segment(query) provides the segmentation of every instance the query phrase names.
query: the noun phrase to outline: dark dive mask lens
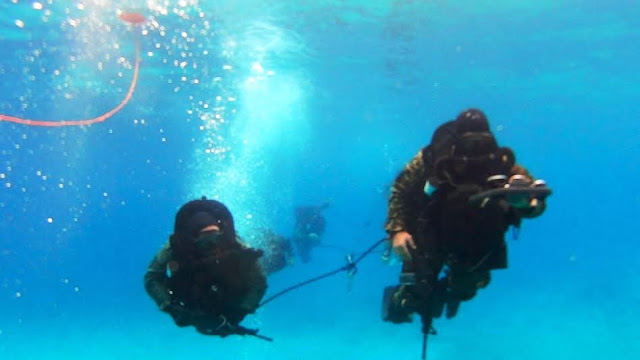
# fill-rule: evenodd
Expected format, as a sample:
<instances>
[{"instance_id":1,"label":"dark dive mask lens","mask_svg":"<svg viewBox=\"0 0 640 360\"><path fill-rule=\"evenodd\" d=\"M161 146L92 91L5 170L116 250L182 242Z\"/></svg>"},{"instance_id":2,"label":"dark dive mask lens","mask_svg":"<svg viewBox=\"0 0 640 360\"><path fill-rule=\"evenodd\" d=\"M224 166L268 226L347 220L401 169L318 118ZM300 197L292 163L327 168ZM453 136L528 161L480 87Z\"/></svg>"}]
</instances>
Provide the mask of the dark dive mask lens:
<instances>
[{"instance_id":1,"label":"dark dive mask lens","mask_svg":"<svg viewBox=\"0 0 640 360\"><path fill-rule=\"evenodd\" d=\"M218 230L213 231L208 231L200 233L198 237L195 239L195 243L198 248L203 249L209 249L213 247L221 241L223 233Z\"/></svg>"},{"instance_id":2,"label":"dark dive mask lens","mask_svg":"<svg viewBox=\"0 0 640 360\"><path fill-rule=\"evenodd\" d=\"M461 135L460 139L454 147L453 154L457 156L473 157L482 156L495 152L498 148L496 140L490 132L482 132L478 133L474 132L475 133L466 133Z\"/></svg>"}]
</instances>

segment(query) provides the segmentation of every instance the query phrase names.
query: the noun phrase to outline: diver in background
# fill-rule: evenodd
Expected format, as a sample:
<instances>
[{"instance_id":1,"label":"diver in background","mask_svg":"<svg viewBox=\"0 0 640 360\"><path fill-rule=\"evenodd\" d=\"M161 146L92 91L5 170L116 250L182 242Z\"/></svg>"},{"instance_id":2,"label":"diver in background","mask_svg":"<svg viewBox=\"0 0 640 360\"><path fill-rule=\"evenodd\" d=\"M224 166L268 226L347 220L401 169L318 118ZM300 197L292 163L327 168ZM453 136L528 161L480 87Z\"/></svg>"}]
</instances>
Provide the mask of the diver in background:
<instances>
[{"instance_id":1,"label":"diver in background","mask_svg":"<svg viewBox=\"0 0 640 360\"><path fill-rule=\"evenodd\" d=\"M324 217L321 212L328 207L330 203L326 203L320 206L299 206L295 208L295 221L293 234L290 238L276 233L270 229L262 229L252 236L252 244L259 244L264 251L264 255L261 259L261 264L267 275L270 275L294 264L294 258L292 242L295 243L303 264L310 260L310 253L313 248L321 245L321 239L326 227L326 222Z\"/></svg>"},{"instance_id":2,"label":"diver in background","mask_svg":"<svg viewBox=\"0 0 640 360\"><path fill-rule=\"evenodd\" d=\"M277 234L269 229L261 230L257 236L258 242L264 251L264 255L261 259L261 265L268 276L283 269L288 266L292 266L294 262L293 248L289 239L282 235Z\"/></svg>"},{"instance_id":3,"label":"diver in background","mask_svg":"<svg viewBox=\"0 0 640 360\"><path fill-rule=\"evenodd\" d=\"M309 262L311 258L311 250L321 244L323 235L326 227L326 221L322 213L329 206L328 202L318 206L299 206L295 208L295 222L292 240L295 244L302 262L305 263Z\"/></svg>"},{"instance_id":4,"label":"diver in background","mask_svg":"<svg viewBox=\"0 0 640 360\"><path fill-rule=\"evenodd\" d=\"M240 335L256 335L257 330L246 329L238 324L248 315L255 312L267 288L266 277L259 262L262 252L244 245L236 234L232 215L225 205L217 201L204 199L187 202L177 212L174 229L169 241L154 258L145 275L144 280L145 289L158 306L160 310L169 314L179 327L193 326L202 334L224 336L235 334Z\"/></svg>"}]
</instances>

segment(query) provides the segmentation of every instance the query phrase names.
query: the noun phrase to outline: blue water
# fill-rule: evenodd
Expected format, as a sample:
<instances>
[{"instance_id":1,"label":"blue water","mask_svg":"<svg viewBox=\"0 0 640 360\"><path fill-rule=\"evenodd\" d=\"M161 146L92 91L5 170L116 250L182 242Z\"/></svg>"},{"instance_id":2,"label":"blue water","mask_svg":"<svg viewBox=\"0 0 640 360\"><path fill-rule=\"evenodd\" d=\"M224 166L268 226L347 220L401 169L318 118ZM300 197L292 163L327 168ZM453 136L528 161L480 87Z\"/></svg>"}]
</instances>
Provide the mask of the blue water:
<instances>
[{"instance_id":1,"label":"blue water","mask_svg":"<svg viewBox=\"0 0 640 360\"><path fill-rule=\"evenodd\" d=\"M326 243L358 252L382 237L388 188L404 164L427 142L436 126L470 105L484 109L500 142L515 149L518 160L555 189L544 216L524 223L519 239L509 241L509 269L495 272L490 286L462 307L456 319L434 321L439 334L429 339L428 359L635 359L640 357L640 249L636 233L640 196L635 188L640 156L639 101L640 8L635 1L470 1L195 1L42 1L4 0L0 5L0 113L37 120L76 120L96 117L117 105L127 92L133 73L135 38L139 37L142 62L137 87L128 105L105 122L83 127L46 128L0 122L0 359L132 359L209 357L227 359L419 359L421 339L419 324L393 325L380 321L381 289L396 282L400 267L383 264L377 253L363 260L351 282L343 273L291 293L267 305L243 323L277 339L272 344L248 337L212 338L199 335L191 328L176 328L168 316L158 311L143 289L142 278L150 260L172 231L174 213L185 201L204 195L224 201L234 214L240 234L246 237L265 226L290 235L295 205L328 202ZM315 248L311 264L297 264L269 277L269 293L344 264L345 249ZM118 19L118 9L134 9L148 17L144 27L131 27Z\"/></svg>"}]
</instances>

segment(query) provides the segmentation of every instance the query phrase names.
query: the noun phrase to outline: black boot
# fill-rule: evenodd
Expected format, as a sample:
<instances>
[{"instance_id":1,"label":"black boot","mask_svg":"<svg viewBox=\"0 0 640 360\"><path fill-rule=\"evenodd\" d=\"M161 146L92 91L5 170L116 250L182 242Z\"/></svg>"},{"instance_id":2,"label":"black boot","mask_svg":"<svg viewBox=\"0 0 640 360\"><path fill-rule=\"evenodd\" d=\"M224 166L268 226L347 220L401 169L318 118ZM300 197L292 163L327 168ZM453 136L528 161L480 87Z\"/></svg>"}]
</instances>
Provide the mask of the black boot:
<instances>
[{"instance_id":1,"label":"black boot","mask_svg":"<svg viewBox=\"0 0 640 360\"><path fill-rule=\"evenodd\" d=\"M412 318L411 314L415 311L408 306L406 306L413 302L407 297L411 296L405 292L403 286L389 286L384 289L383 298L383 304L382 315L383 321L399 324L400 323L408 323L412 322Z\"/></svg>"},{"instance_id":2,"label":"black boot","mask_svg":"<svg viewBox=\"0 0 640 360\"><path fill-rule=\"evenodd\" d=\"M442 316L447 299L448 294L447 287L447 283L446 279L440 279L437 283L431 297L431 316L434 318L438 318Z\"/></svg>"},{"instance_id":3,"label":"black boot","mask_svg":"<svg viewBox=\"0 0 640 360\"><path fill-rule=\"evenodd\" d=\"M461 299L450 292L448 292L448 298L446 301L446 314L445 314L447 319L450 319L456 316L457 313L461 302Z\"/></svg>"}]
</instances>

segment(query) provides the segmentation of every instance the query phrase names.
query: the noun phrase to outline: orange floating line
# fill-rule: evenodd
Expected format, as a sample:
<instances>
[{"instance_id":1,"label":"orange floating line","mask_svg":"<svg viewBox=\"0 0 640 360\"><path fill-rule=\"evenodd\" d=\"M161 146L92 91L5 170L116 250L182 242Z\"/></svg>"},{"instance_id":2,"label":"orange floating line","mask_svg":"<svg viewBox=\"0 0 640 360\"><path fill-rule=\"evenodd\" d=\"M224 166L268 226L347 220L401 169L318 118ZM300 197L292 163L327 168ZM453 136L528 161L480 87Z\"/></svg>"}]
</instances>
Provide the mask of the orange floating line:
<instances>
[{"instance_id":1,"label":"orange floating line","mask_svg":"<svg viewBox=\"0 0 640 360\"><path fill-rule=\"evenodd\" d=\"M140 63L140 45L136 36L135 49L135 64L133 77L128 91L124 99L114 108L108 112L92 119L76 120L49 121L25 119L2 114L0 114L0 121L4 121L31 126L55 127L72 126L82 126L102 122L114 115L124 107L130 100L134 92L138 79ZM141 14L133 13L123 13L119 16L122 20L130 23L136 25L144 22L144 18ZM124 14L128 14L123 19L122 15Z\"/></svg>"},{"instance_id":2,"label":"orange floating line","mask_svg":"<svg viewBox=\"0 0 640 360\"><path fill-rule=\"evenodd\" d=\"M118 16L119 18L125 22L129 23L133 25L139 25L143 24L146 20L144 16L142 14L134 12L130 12L122 11Z\"/></svg>"}]
</instances>

